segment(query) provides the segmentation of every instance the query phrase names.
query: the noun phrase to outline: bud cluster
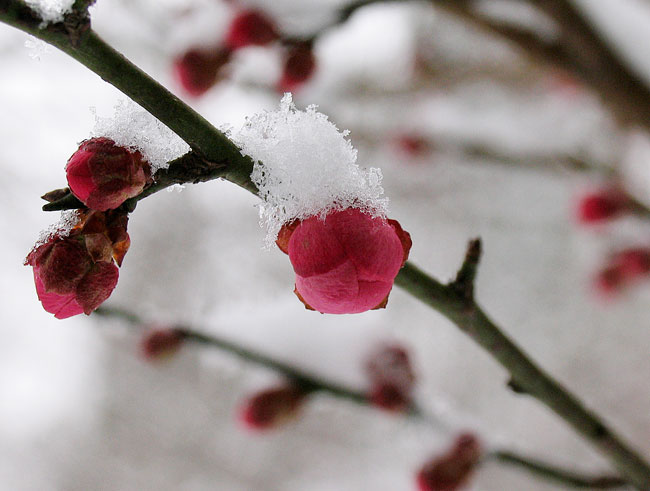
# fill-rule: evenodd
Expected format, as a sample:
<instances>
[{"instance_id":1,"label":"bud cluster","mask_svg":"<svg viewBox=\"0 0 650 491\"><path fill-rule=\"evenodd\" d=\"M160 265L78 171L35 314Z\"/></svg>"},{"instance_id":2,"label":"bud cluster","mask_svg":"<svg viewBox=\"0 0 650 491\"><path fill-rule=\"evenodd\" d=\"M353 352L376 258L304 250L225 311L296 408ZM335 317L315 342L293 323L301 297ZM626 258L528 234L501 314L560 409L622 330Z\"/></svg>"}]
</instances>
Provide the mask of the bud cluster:
<instances>
[{"instance_id":1,"label":"bud cluster","mask_svg":"<svg viewBox=\"0 0 650 491\"><path fill-rule=\"evenodd\" d=\"M311 78L316 68L316 64L311 42L306 42L283 40L274 21L263 12L256 10L240 10L234 15L222 40L218 41L213 48L191 48L174 60L173 67L176 79L187 94L196 97L201 96L222 79L226 74L226 69L236 51L251 46L264 47L280 41L287 45L284 49L282 74L276 88L281 92L294 91L299 88Z\"/></svg>"},{"instance_id":2,"label":"bud cluster","mask_svg":"<svg viewBox=\"0 0 650 491\"><path fill-rule=\"evenodd\" d=\"M26 258L25 264L32 266L37 294L45 310L61 319L82 313L89 314L109 297L117 283L121 264L130 244L130 239L127 232L128 212L118 209L126 200L138 195L151 181L150 166L140 153L117 145L111 139L99 137L84 141L68 161L65 169L70 192L88 208L76 211L77 220L70 230L59 230L52 234L43 242L36 245ZM45 199L59 199L59 191L44 195Z\"/></svg>"}]
</instances>

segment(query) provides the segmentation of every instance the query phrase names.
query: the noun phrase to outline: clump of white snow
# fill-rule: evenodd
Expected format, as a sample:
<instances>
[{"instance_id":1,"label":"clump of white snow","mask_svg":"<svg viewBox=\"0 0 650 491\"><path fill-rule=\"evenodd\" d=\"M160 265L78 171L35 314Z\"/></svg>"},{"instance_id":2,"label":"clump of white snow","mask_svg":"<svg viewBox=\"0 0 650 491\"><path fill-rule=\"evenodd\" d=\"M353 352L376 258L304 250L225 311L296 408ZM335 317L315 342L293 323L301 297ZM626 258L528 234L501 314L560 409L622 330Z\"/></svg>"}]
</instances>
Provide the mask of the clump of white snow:
<instances>
[{"instance_id":1,"label":"clump of white snow","mask_svg":"<svg viewBox=\"0 0 650 491\"><path fill-rule=\"evenodd\" d=\"M74 0L26 0L27 5L39 15L43 21L39 27L43 28L49 24L61 22L64 20L64 16L71 10Z\"/></svg>"},{"instance_id":2,"label":"clump of white snow","mask_svg":"<svg viewBox=\"0 0 650 491\"><path fill-rule=\"evenodd\" d=\"M181 156L190 150L190 146L171 130L148 112L131 100L122 100L115 105L113 117L99 117L92 108L96 121L90 137L106 137L112 139L117 145L141 152L151 165L152 173L159 169L168 167L169 161Z\"/></svg>"},{"instance_id":3,"label":"clump of white snow","mask_svg":"<svg viewBox=\"0 0 650 491\"><path fill-rule=\"evenodd\" d=\"M305 111L297 110L289 93L282 98L279 110L259 114L247 119L243 128L232 138L245 155L249 155L256 162L251 176L264 203L260 207L260 223L267 228L266 246L270 247L284 223L317 215L324 218L329 211L352 207L360 209L374 216L386 216L388 200L383 194L381 170L377 168L362 169L356 164L357 152L347 138L348 131L341 132L324 114L318 112L315 106L309 106Z\"/></svg>"}]
</instances>

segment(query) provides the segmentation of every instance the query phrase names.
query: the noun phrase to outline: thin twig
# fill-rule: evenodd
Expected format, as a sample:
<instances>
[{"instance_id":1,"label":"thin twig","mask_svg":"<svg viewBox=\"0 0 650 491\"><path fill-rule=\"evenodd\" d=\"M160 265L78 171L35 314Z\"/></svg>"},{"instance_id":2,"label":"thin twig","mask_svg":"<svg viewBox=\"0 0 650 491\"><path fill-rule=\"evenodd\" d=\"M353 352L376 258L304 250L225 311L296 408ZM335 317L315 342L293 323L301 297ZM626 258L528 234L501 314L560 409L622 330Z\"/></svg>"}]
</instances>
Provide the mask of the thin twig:
<instances>
[{"instance_id":1,"label":"thin twig","mask_svg":"<svg viewBox=\"0 0 650 491\"><path fill-rule=\"evenodd\" d=\"M230 341L186 327L179 327L175 330L183 335L184 340L213 348L234 355L242 360L274 371L284 376L307 392L320 392L364 406L371 405L366 393L353 390L307 372L263 354L246 348ZM617 487L626 484L621 478L609 476L590 476L571 471L505 450L497 450L490 453L482 460L482 464L492 460L513 465L517 465L542 478L562 483L569 486L580 487L592 487L596 490ZM141 318L131 311L114 307L102 306L93 313L93 315L124 320L133 325L143 325ZM410 408L403 414L417 419L432 422L415 403L411 403ZM472 246L469 251L473 256L476 246Z\"/></svg>"},{"instance_id":2,"label":"thin twig","mask_svg":"<svg viewBox=\"0 0 650 491\"><path fill-rule=\"evenodd\" d=\"M488 455L484 461L495 460L500 463L515 466L545 479L576 488L601 489L613 489L628 486L627 482L616 476L588 476L571 470L563 469L549 463L516 454L508 451L498 450Z\"/></svg>"}]
</instances>

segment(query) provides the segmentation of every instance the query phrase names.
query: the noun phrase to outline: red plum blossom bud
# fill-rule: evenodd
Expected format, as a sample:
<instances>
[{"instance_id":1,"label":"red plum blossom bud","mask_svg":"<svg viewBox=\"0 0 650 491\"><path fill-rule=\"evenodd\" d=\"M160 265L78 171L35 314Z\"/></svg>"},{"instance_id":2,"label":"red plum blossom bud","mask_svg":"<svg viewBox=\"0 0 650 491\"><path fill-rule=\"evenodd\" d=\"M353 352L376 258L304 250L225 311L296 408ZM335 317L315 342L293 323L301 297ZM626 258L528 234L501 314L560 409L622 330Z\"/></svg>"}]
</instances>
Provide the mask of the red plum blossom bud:
<instances>
[{"instance_id":1,"label":"red plum blossom bud","mask_svg":"<svg viewBox=\"0 0 650 491\"><path fill-rule=\"evenodd\" d=\"M176 353L182 345L185 338L183 332L177 329L169 328L156 328L148 331L143 337L140 344L140 352L145 359L151 361L164 359Z\"/></svg>"},{"instance_id":2,"label":"red plum blossom bud","mask_svg":"<svg viewBox=\"0 0 650 491\"><path fill-rule=\"evenodd\" d=\"M278 90L281 92L291 92L296 90L311 78L316 68L316 63L312 48L311 43L301 43L291 47L288 51L285 58L282 76L278 84Z\"/></svg>"},{"instance_id":3,"label":"red plum blossom bud","mask_svg":"<svg viewBox=\"0 0 650 491\"><path fill-rule=\"evenodd\" d=\"M394 279L406 260L411 244L409 233L403 231L398 222L371 216L357 209L351 208L331 212L323 219L317 216L285 225L288 230L280 231L278 246L287 252L296 275L296 292L305 305L322 313L340 314L364 312L374 308L383 307L392 288Z\"/></svg>"},{"instance_id":4,"label":"red plum blossom bud","mask_svg":"<svg viewBox=\"0 0 650 491\"><path fill-rule=\"evenodd\" d=\"M461 489L468 483L470 477L480 460L482 453L481 445L475 436L471 434L463 434L457 438L452 448L444 455L435 457L421 468L417 476L418 491L455 491Z\"/></svg>"},{"instance_id":5,"label":"red plum blossom bud","mask_svg":"<svg viewBox=\"0 0 650 491\"><path fill-rule=\"evenodd\" d=\"M628 209L629 203L629 199L622 190L615 188L599 190L585 195L579 201L577 212L577 218L580 223L587 224L601 222L614 218Z\"/></svg>"},{"instance_id":6,"label":"red plum blossom bud","mask_svg":"<svg viewBox=\"0 0 650 491\"><path fill-rule=\"evenodd\" d=\"M369 398L372 404L382 409L395 412L407 410L411 403L413 386L415 381L415 376L407 352L403 347L395 345L387 345L372 355L366 365L366 371L371 382L371 387Z\"/></svg>"},{"instance_id":7,"label":"red plum blossom bud","mask_svg":"<svg viewBox=\"0 0 650 491\"><path fill-rule=\"evenodd\" d=\"M275 428L296 416L304 401L307 394L305 390L293 385L288 385L265 390L256 394L246 401L241 408L239 414L239 419L246 428L254 430L266 430Z\"/></svg>"},{"instance_id":8,"label":"red plum blossom bud","mask_svg":"<svg viewBox=\"0 0 650 491\"><path fill-rule=\"evenodd\" d=\"M638 278L650 274L650 249L644 248L629 248L618 252L611 258L610 263L619 270L622 276L629 280Z\"/></svg>"},{"instance_id":9,"label":"red plum blossom bud","mask_svg":"<svg viewBox=\"0 0 650 491\"><path fill-rule=\"evenodd\" d=\"M105 211L119 207L124 201L141 193L144 187L151 179L150 167L139 152L130 150L116 145L113 141L107 138L101 137L87 140L82 143L79 148L70 158L66 166L66 175L71 192L88 208L99 211Z\"/></svg>"},{"instance_id":10,"label":"red plum blossom bud","mask_svg":"<svg viewBox=\"0 0 650 491\"><path fill-rule=\"evenodd\" d=\"M415 134L404 134L396 137L396 141L395 142L398 149L406 155L410 157L417 157L425 154L431 150L431 144L425 137Z\"/></svg>"},{"instance_id":11,"label":"red plum blossom bud","mask_svg":"<svg viewBox=\"0 0 650 491\"><path fill-rule=\"evenodd\" d=\"M108 298L117 284L119 273L115 261L120 264L128 248L129 240L126 231L127 217L122 214L113 213L109 216L99 211L82 214L80 221L65 238L56 234L50 237L46 242L36 246L26 258L25 265L32 265L37 294L45 310L61 320L81 313L89 314Z\"/></svg>"},{"instance_id":12,"label":"red plum blossom bud","mask_svg":"<svg viewBox=\"0 0 650 491\"><path fill-rule=\"evenodd\" d=\"M276 40L279 36L272 20L267 17L264 13L252 10L247 10L239 13L235 16L230 25L225 39L225 43L228 48L233 50L248 46L264 46Z\"/></svg>"},{"instance_id":13,"label":"red plum blossom bud","mask_svg":"<svg viewBox=\"0 0 650 491\"><path fill-rule=\"evenodd\" d=\"M217 83L221 77L225 65L230 61L232 52L230 49L223 48L219 49L209 50L192 49L188 51L181 56L174 60L173 67L175 76L182 87L190 96L197 97L201 96Z\"/></svg>"}]
</instances>

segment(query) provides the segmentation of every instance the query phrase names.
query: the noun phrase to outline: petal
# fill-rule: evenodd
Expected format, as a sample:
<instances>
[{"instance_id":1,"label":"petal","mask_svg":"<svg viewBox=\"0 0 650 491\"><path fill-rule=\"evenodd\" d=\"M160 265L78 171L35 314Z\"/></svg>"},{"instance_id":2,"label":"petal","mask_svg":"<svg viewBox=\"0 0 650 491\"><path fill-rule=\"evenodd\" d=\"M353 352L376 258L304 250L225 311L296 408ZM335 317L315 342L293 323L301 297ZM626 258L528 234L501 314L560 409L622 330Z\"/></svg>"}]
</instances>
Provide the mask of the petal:
<instances>
[{"instance_id":1,"label":"petal","mask_svg":"<svg viewBox=\"0 0 650 491\"><path fill-rule=\"evenodd\" d=\"M103 303L111 294L117 283L119 275L119 271L116 265L112 263L100 262L93 267L90 272L83 277L78 286L76 292L76 300L82 306L85 313L89 314Z\"/></svg>"},{"instance_id":2,"label":"petal","mask_svg":"<svg viewBox=\"0 0 650 491\"><path fill-rule=\"evenodd\" d=\"M55 293L47 293L40 279L34 270L34 276L37 294L39 299L41 302L44 309L48 312L54 314L56 318L63 319L83 313L83 308L77 303L74 293L63 295L59 295Z\"/></svg>"},{"instance_id":3,"label":"petal","mask_svg":"<svg viewBox=\"0 0 650 491\"><path fill-rule=\"evenodd\" d=\"M301 222L291 236L288 247L289 255L293 268L297 275L304 278L328 272L342 264L346 259L346 252L328 222L316 217L312 217Z\"/></svg>"}]
</instances>

